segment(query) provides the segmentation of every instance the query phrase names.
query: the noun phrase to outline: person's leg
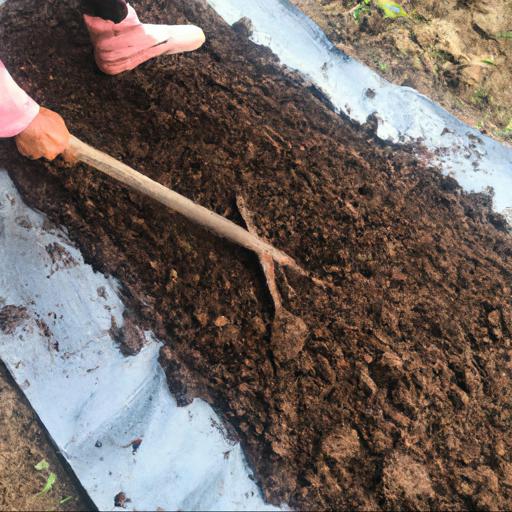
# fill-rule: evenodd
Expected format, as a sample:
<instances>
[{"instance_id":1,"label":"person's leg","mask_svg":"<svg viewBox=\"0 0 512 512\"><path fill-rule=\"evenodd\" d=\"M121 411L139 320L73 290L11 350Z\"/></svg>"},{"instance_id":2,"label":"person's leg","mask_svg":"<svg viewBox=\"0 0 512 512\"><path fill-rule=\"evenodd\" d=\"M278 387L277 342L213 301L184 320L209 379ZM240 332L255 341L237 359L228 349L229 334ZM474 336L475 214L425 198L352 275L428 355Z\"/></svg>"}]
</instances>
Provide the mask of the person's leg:
<instances>
[{"instance_id":1,"label":"person's leg","mask_svg":"<svg viewBox=\"0 0 512 512\"><path fill-rule=\"evenodd\" d=\"M205 41L204 33L200 28L193 25L154 25L141 23L134 9L123 0L82 0L82 7L84 11L84 20L89 31L91 39L95 49L95 57L99 68L106 73L113 75L133 69L145 61L160 55L192 51L200 47Z\"/></svg>"},{"instance_id":2,"label":"person's leg","mask_svg":"<svg viewBox=\"0 0 512 512\"><path fill-rule=\"evenodd\" d=\"M128 16L128 8L126 0L81 0L82 13L90 16L103 18L105 20L109 20L115 23L120 23Z\"/></svg>"}]
</instances>

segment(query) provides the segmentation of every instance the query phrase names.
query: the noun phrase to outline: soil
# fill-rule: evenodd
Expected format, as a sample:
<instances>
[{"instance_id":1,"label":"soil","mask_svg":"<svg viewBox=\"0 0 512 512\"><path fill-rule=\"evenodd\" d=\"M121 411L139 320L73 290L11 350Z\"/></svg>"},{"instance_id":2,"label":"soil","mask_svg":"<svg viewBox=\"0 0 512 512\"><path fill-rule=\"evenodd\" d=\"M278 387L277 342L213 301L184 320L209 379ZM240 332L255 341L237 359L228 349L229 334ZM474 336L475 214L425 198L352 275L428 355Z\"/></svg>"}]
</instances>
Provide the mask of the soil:
<instances>
[{"instance_id":1,"label":"soil","mask_svg":"<svg viewBox=\"0 0 512 512\"><path fill-rule=\"evenodd\" d=\"M292 272L278 270L278 282L285 309L305 322L309 335L289 360L271 345L272 303L256 256L221 240L82 165L71 169L59 163L29 162L17 154L12 140L0 143L0 158L29 203L66 228L95 269L120 278L131 318L166 341L160 358L180 405L201 396L218 411L240 439L266 498L275 504L286 502L296 509L394 510L398 509L493 510L509 508L512 498L512 302L511 298L512 242L502 218L492 212L489 196L464 194L455 181L414 157L413 150L381 144L368 126L358 127L333 113L317 90L281 66L268 49L255 45L223 22L204 2L187 0L141 0L133 2L145 22L195 23L203 27L209 40L202 49L189 55L163 57L113 79L95 69L88 38L75 7L78 2L9 0L0 12L2 58L19 82L43 105L61 112L74 134L201 204L243 225L235 204L236 194L242 195L260 234L330 286L322 287Z\"/></svg>"},{"instance_id":2,"label":"soil","mask_svg":"<svg viewBox=\"0 0 512 512\"><path fill-rule=\"evenodd\" d=\"M495 138L512 143L512 102L512 89L510 85L512 74L512 3L508 0L401 0L397 2L407 13L406 17L386 19L373 1L366 5L362 0L290 0L317 22L331 40L339 49L365 63L387 79L395 83L412 87L425 94L463 120ZM363 8L354 16L358 3Z\"/></svg>"},{"instance_id":3,"label":"soil","mask_svg":"<svg viewBox=\"0 0 512 512\"><path fill-rule=\"evenodd\" d=\"M0 362L0 511L29 511L33 510L50 511L95 510L83 493L81 488L70 475L38 421L32 409L4 367ZM44 495L37 495L43 488L50 472L54 472L58 477L51 491ZM38 471L33 467L45 459L49 464L49 470ZM62 505L61 501L70 497Z\"/></svg>"}]
</instances>

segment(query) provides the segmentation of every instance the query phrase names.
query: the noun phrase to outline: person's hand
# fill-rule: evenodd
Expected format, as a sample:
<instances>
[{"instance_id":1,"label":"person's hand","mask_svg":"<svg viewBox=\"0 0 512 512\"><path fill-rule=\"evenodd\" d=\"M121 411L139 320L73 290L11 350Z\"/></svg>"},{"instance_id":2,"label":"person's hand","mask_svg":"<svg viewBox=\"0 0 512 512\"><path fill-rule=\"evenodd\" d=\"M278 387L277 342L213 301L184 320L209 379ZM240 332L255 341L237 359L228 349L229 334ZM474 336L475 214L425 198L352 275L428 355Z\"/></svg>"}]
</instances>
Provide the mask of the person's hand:
<instances>
[{"instance_id":1,"label":"person's hand","mask_svg":"<svg viewBox=\"0 0 512 512\"><path fill-rule=\"evenodd\" d=\"M70 134L62 117L57 113L40 106L39 113L27 128L15 137L16 144L19 151L22 155L30 159L46 158L48 160L52 160L65 151L68 146L70 138Z\"/></svg>"}]
</instances>

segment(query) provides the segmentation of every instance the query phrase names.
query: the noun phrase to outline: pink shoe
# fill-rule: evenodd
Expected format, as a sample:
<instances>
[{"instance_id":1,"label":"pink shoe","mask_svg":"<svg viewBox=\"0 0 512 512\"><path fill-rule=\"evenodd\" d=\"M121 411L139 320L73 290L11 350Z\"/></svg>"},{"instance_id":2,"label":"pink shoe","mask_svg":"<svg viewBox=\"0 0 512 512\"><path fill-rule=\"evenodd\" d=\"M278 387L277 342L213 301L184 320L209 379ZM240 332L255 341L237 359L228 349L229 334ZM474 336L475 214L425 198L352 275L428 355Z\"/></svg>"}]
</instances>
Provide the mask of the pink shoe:
<instances>
[{"instance_id":1,"label":"pink shoe","mask_svg":"<svg viewBox=\"0 0 512 512\"><path fill-rule=\"evenodd\" d=\"M90 35L95 51L95 57L98 67L107 74L114 75L133 69L145 61L163 54L172 54L196 50L205 42L205 35L199 27L192 25L157 25L141 23L134 9L128 4L128 15L123 21L117 24L99 17L84 15L84 20Z\"/></svg>"}]
</instances>

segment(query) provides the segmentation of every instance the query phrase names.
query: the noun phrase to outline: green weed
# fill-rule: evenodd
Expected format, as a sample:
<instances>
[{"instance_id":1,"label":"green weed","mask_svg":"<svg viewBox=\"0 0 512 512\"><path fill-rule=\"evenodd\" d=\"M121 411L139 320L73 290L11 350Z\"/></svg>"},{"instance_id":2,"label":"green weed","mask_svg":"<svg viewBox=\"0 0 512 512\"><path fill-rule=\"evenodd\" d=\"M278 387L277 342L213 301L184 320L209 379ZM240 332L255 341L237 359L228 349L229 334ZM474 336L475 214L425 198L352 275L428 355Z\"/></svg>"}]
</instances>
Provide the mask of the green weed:
<instances>
[{"instance_id":1,"label":"green weed","mask_svg":"<svg viewBox=\"0 0 512 512\"><path fill-rule=\"evenodd\" d=\"M34 467L37 471L41 471L49 469L49 463L44 459L42 459L39 463L34 466Z\"/></svg>"},{"instance_id":2,"label":"green weed","mask_svg":"<svg viewBox=\"0 0 512 512\"><path fill-rule=\"evenodd\" d=\"M44 487L43 488L38 494L38 496L41 496L46 494L50 491L57 480L57 477L55 473L51 472L48 477Z\"/></svg>"},{"instance_id":3,"label":"green weed","mask_svg":"<svg viewBox=\"0 0 512 512\"><path fill-rule=\"evenodd\" d=\"M370 8L371 2L371 0L363 0L363 2L358 5L353 12L353 16L356 22L359 23L363 14L369 13L371 12Z\"/></svg>"},{"instance_id":4,"label":"green weed","mask_svg":"<svg viewBox=\"0 0 512 512\"><path fill-rule=\"evenodd\" d=\"M389 68L389 65L386 63L382 62L378 62L378 66L381 72L387 72Z\"/></svg>"},{"instance_id":5,"label":"green weed","mask_svg":"<svg viewBox=\"0 0 512 512\"><path fill-rule=\"evenodd\" d=\"M482 63L493 66L496 66L496 64L492 58L486 58L482 60Z\"/></svg>"}]
</instances>

